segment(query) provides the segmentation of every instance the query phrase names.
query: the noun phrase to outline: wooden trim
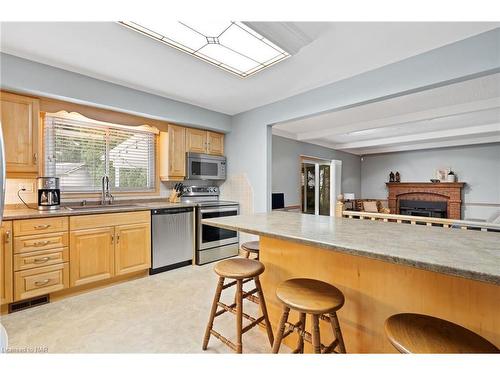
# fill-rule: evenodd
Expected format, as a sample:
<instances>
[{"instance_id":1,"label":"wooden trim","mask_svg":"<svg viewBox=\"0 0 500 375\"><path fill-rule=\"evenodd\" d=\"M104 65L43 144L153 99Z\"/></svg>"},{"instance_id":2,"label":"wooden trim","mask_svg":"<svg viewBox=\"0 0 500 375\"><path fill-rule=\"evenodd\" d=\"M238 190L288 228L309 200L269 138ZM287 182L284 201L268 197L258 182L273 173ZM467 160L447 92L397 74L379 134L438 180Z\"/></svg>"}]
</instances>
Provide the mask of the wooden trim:
<instances>
[{"instance_id":1,"label":"wooden trim","mask_svg":"<svg viewBox=\"0 0 500 375\"><path fill-rule=\"evenodd\" d=\"M396 221L397 223L401 223L406 220L412 224L421 223L426 223L429 227L433 224L438 224L447 228L451 226L461 227L461 229L478 228L486 230L491 229L496 230L500 230L500 224L489 223L485 222L479 222L460 220L437 218L391 214L375 213L360 211L342 211L342 217L365 219L366 218L373 220L378 219L382 219L385 221Z\"/></svg>"}]
</instances>

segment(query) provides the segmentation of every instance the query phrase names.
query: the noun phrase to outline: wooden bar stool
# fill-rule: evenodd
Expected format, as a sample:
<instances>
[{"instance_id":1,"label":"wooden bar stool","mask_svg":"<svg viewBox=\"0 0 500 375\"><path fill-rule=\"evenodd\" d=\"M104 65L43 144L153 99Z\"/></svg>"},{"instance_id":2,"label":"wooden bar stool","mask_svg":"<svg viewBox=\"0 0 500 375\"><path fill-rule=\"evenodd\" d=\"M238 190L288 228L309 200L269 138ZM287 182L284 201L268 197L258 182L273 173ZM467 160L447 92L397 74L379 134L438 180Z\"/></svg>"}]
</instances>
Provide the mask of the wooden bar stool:
<instances>
[{"instance_id":1,"label":"wooden bar stool","mask_svg":"<svg viewBox=\"0 0 500 375\"><path fill-rule=\"evenodd\" d=\"M272 347L274 339L271 325L269 321L267 310L263 293L259 278L259 275L263 273L265 268L261 262L254 260L242 258L235 258L218 262L213 269L219 275L219 279L211 310L210 317L206 329L202 349L206 350L209 342L210 336L213 335L225 344L238 353L242 353L242 334L259 325L266 328L269 341ZM236 327L237 335L235 344L213 329L214 318L221 315L226 312L230 312L236 315ZM260 301L261 317L255 318L243 312L243 300L252 296L257 293ZM236 295L235 302L229 306L220 301L222 290L226 289L236 285ZM252 280L255 282L255 288L247 292L243 292L243 284ZM243 327L243 317L251 322L247 326ZM224 283L226 278L235 280L225 284ZM218 307L222 308L217 311Z\"/></svg>"},{"instance_id":2,"label":"wooden bar stool","mask_svg":"<svg viewBox=\"0 0 500 375\"><path fill-rule=\"evenodd\" d=\"M341 291L332 285L322 281L311 279L299 278L297 279L289 279L279 285L276 291L277 298L284 304L282 314L273 348L273 353L278 353L282 339L295 331L299 334L297 346L293 353L304 353L304 340L312 344L315 353L346 353L345 347L336 311L340 309L344 303L344 296ZM330 322L335 338L332 343L327 346L322 345L320 339L319 321L320 319ZM295 324L288 323L288 316L291 308L299 312L299 322ZM305 330L306 314L310 314L312 318L312 335ZM339 351L335 351L336 347Z\"/></svg>"},{"instance_id":3,"label":"wooden bar stool","mask_svg":"<svg viewBox=\"0 0 500 375\"><path fill-rule=\"evenodd\" d=\"M451 322L431 316L411 313L403 313L394 315L388 318L385 323L385 330L388 338L391 343L400 353L433 354L484 353L500 353L499 349L494 345L479 335L461 326Z\"/></svg>"},{"instance_id":4,"label":"wooden bar stool","mask_svg":"<svg viewBox=\"0 0 500 375\"><path fill-rule=\"evenodd\" d=\"M251 253L257 256L253 259L258 260L259 258L260 242L258 241L248 241L250 242L246 242L241 245L241 249L245 252L245 258L249 258Z\"/></svg>"}]
</instances>

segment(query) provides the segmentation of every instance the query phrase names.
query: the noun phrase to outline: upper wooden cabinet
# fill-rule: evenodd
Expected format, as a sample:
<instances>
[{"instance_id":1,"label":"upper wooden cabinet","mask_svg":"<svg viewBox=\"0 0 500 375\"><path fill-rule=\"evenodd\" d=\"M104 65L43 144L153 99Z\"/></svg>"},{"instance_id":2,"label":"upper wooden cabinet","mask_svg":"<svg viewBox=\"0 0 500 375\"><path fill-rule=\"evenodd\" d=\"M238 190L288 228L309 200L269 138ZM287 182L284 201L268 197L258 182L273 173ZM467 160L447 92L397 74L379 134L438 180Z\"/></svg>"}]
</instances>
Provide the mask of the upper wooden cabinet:
<instances>
[{"instance_id":1,"label":"upper wooden cabinet","mask_svg":"<svg viewBox=\"0 0 500 375\"><path fill-rule=\"evenodd\" d=\"M207 132L207 153L213 155L224 155L224 135L219 133L211 132Z\"/></svg>"},{"instance_id":2,"label":"upper wooden cabinet","mask_svg":"<svg viewBox=\"0 0 500 375\"><path fill-rule=\"evenodd\" d=\"M0 93L1 103L1 117L2 127L5 145L6 167L7 177L36 177L38 173L38 161L39 145L38 141L39 121L39 101L38 99L2 92Z\"/></svg>"},{"instance_id":3,"label":"upper wooden cabinet","mask_svg":"<svg viewBox=\"0 0 500 375\"><path fill-rule=\"evenodd\" d=\"M189 152L202 153L206 153L207 149L207 131L197 129L187 128L186 131L186 151Z\"/></svg>"},{"instance_id":4,"label":"upper wooden cabinet","mask_svg":"<svg viewBox=\"0 0 500 375\"><path fill-rule=\"evenodd\" d=\"M222 134L198 129L186 128L186 151L189 152L201 153L215 155L224 155L224 135Z\"/></svg>"},{"instance_id":5,"label":"upper wooden cabinet","mask_svg":"<svg viewBox=\"0 0 500 375\"><path fill-rule=\"evenodd\" d=\"M160 132L159 148L160 154L160 180L183 180L186 175L186 164L185 160L186 146L186 128L179 126L168 124L168 132Z\"/></svg>"},{"instance_id":6,"label":"upper wooden cabinet","mask_svg":"<svg viewBox=\"0 0 500 375\"><path fill-rule=\"evenodd\" d=\"M0 228L0 301L0 305L12 302L13 298L13 249L12 245L13 241L12 234L12 222L8 221L9 222L3 222Z\"/></svg>"}]
</instances>

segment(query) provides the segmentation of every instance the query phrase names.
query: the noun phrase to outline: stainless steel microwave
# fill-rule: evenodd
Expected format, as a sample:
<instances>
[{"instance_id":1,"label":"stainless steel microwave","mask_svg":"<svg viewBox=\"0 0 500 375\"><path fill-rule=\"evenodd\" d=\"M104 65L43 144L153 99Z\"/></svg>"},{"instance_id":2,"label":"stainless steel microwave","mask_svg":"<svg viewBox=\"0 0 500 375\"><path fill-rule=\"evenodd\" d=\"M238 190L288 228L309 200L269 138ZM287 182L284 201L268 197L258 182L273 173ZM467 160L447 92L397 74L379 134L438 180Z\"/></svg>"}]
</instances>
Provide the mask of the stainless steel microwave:
<instances>
[{"instance_id":1,"label":"stainless steel microwave","mask_svg":"<svg viewBox=\"0 0 500 375\"><path fill-rule=\"evenodd\" d=\"M226 180L226 157L222 156L218 156L196 153L192 153L188 152L186 158L187 164L186 168L187 172L187 179L196 180Z\"/></svg>"}]
</instances>

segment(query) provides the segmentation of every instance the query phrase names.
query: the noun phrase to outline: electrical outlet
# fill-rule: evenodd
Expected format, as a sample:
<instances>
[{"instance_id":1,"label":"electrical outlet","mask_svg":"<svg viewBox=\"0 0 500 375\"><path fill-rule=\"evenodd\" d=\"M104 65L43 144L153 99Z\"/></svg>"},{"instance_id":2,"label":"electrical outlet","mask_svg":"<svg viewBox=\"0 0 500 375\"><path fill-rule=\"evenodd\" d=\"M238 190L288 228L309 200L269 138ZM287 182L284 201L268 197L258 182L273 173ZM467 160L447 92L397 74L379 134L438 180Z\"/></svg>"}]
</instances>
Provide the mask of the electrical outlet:
<instances>
[{"instance_id":1,"label":"electrical outlet","mask_svg":"<svg viewBox=\"0 0 500 375\"><path fill-rule=\"evenodd\" d=\"M18 189L23 189L27 192L33 192L34 190L34 184L32 183L19 183L18 185Z\"/></svg>"}]
</instances>

